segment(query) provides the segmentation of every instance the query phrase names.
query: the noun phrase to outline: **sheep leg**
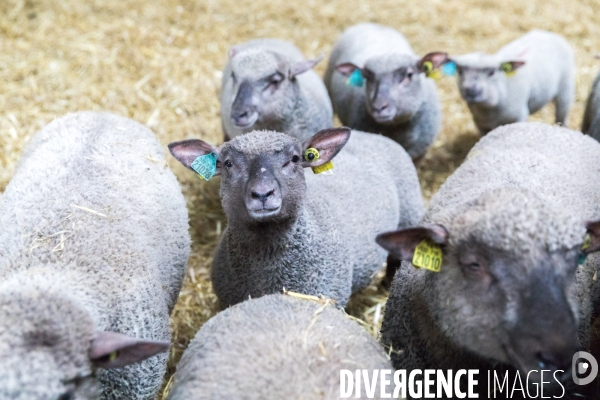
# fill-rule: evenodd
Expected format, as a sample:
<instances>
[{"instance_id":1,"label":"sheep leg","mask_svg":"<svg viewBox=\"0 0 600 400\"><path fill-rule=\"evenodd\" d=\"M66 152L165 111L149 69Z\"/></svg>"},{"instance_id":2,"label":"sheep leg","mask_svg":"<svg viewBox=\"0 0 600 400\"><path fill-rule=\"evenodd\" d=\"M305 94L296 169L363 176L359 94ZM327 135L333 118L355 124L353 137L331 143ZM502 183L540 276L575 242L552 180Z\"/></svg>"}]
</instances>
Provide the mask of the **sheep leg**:
<instances>
[{"instance_id":1,"label":"sheep leg","mask_svg":"<svg viewBox=\"0 0 600 400\"><path fill-rule=\"evenodd\" d=\"M561 125L566 126L568 112L573 99L573 90L574 92L573 83L567 82L562 84L558 94L554 99L555 107L555 122Z\"/></svg>"}]
</instances>

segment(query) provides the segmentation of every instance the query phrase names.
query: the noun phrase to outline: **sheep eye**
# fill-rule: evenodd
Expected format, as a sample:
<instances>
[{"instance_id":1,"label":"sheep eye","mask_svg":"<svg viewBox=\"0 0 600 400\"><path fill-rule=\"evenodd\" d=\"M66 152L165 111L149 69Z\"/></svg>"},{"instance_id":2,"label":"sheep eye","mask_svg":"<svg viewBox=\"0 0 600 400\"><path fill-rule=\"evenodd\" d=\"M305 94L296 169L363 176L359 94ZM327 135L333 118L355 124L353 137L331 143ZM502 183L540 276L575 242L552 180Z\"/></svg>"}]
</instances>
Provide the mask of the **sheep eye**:
<instances>
[{"instance_id":1,"label":"sheep eye","mask_svg":"<svg viewBox=\"0 0 600 400\"><path fill-rule=\"evenodd\" d=\"M479 263L471 263L467 265L467 269L470 271L475 272L479 271L480 269L481 268Z\"/></svg>"},{"instance_id":2,"label":"sheep eye","mask_svg":"<svg viewBox=\"0 0 600 400\"><path fill-rule=\"evenodd\" d=\"M413 74L412 72L408 72L407 75L408 79L412 79L413 75Z\"/></svg>"},{"instance_id":3,"label":"sheep eye","mask_svg":"<svg viewBox=\"0 0 600 400\"><path fill-rule=\"evenodd\" d=\"M491 70L488 72L488 76L492 76L494 75L496 71L495 70Z\"/></svg>"},{"instance_id":4,"label":"sheep eye","mask_svg":"<svg viewBox=\"0 0 600 400\"><path fill-rule=\"evenodd\" d=\"M300 158L298 155L294 155L292 158L292 162L295 163L299 162Z\"/></svg>"},{"instance_id":5,"label":"sheep eye","mask_svg":"<svg viewBox=\"0 0 600 400\"><path fill-rule=\"evenodd\" d=\"M227 168L231 168L233 165L230 160L226 160L224 163L224 164Z\"/></svg>"}]
</instances>

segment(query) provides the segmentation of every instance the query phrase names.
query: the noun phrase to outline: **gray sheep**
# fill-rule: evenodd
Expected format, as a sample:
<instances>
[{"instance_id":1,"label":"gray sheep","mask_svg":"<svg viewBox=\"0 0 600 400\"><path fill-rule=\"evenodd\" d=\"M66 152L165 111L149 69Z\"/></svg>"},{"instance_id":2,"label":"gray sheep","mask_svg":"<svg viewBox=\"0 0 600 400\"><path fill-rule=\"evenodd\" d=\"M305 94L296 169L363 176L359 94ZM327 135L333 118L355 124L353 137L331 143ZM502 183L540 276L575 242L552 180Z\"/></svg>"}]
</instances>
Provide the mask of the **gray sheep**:
<instances>
[{"instance_id":1,"label":"gray sheep","mask_svg":"<svg viewBox=\"0 0 600 400\"><path fill-rule=\"evenodd\" d=\"M381 333L384 344L404 351L391 357L397 369L480 369L483 380L488 369L519 371L522 378L533 369L531 380L540 383L539 370L564 371L558 378L564 382L570 377L571 359L581 345L585 349L588 342L594 300L598 298L597 272L600 262L597 254L586 256L600 249L600 144L578 132L537 123L518 123L496 129L474 146L466 160L433 197L420 227L380 235L377 240L385 248L405 261L395 277L386 309ZM420 263L420 255L413 259L418 244L427 239L443 252L439 273L414 268L409 261ZM552 375L547 373L544 380L554 382Z\"/></svg>"},{"instance_id":2,"label":"gray sheep","mask_svg":"<svg viewBox=\"0 0 600 400\"><path fill-rule=\"evenodd\" d=\"M575 65L573 52L568 42L560 35L540 30L534 30L509 43L493 54L473 53L452 57L456 64L458 75L458 85L461 95L468 105L475 123L482 135L501 125L526 121L530 114L534 113L553 100L555 105L555 123L566 124L569 109L574 98L575 82Z\"/></svg>"},{"instance_id":3,"label":"gray sheep","mask_svg":"<svg viewBox=\"0 0 600 400\"><path fill-rule=\"evenodd\" d=\"M189 251L188 217L185 202L176 179L167 166L163 149L149 129L129 119L101 113L81 112L56 119L36 134L26 149L17 170L0 201L0 374L0 398L17 400L48 399L155 399L165 373L170 341L169 316L178 296Z\"/></svg>"},{"instance_id":4,"label":"gray sheep","mask_svg":"<svg viewBox=\"0 0 600 400\"><path fill-rule=\"evenodd\" d=\"M279 294L275 294L244 302L221 312L204 324L185 352L177 368L167 400L212 399L335 399L340 397L340 370L345 369L353 372L358 369L371 371L383 369L391 370L390 362L380 345L365 330L334 307ZM381 391L379 385L375 389L375 398L379 398ZM367 398L364 388L360 398Z\"/></svg>"},{"instance_id":5,"label":"gray sheep","mask_svg":"<svg viewBox=\"0 0 600 400\"><path fill-rule=\"evenodd\" d=\"M587 101L581 129L583 133L589 135L600 142L600 72L596 77L594 81Z\"/></svg>"},{"instance_id":6,"label":"gray sheep","mask_svg":"<svg viewBox=\"0 0 600 400\"><path fill-rule=\"evenodd\" d=\"M432 79L427 79L423 71L427 65L432 69L439 67L448 59L445 53L431 53L422 58L417 57L404 36L392 28L372 23L363 23L348 28L336 43L330 57L324 80L332 100L334 109L342 123L354 129L375 133L381 133L402 145L414 161L423 156L437 135L441 122L441 110L436 90L436 86Z\"/></svg>"},{"instance_id":7,"label":"gray sheep","mask_svg":"<svg viewBox=\"0 0 600 400\"><path fill-rule=\"evenodd\" d=\"M169 144L170 152L189 169L198 157L216 157L216 173L222 175L220 195L228 223L216 250L211 273L214 290L224 307L246 300L286 289L306 294L321 295L337 300L340 307L345 306L351 294L365 287L380 269L386 253L373 242L377 234L397 226L408 227L417 223L422 215L423 207L419 184L415 168L407 154L399 145L384 137L353 131L351 139L349 128L330 128L319 132L303 143L291 136L273 131L257 131L239 136L219 147L194 139ZM332 174L317 175L303 172L305 168L323 166L335 156L335 167ZM309 149L316 149L320 155L311 161L307 156Z\"/></svg>"},{"instance_id":8,"label":"gray sheep","mask_svg":"<svg viewBox=\"0 0 600 400\"><path fill-rule=\"evenodd\" d=\"M229 52L229 59L223 73L220 97L222 127L227 140L245 133L256 130L273 130L285 132L302 140L308 139L314 132L332 126L333 111L327 92L321 79L312 69L321 59L306 60L298 48L286 41L275 39L256 39L232 47Z\"/></svg>"}]
</instances>

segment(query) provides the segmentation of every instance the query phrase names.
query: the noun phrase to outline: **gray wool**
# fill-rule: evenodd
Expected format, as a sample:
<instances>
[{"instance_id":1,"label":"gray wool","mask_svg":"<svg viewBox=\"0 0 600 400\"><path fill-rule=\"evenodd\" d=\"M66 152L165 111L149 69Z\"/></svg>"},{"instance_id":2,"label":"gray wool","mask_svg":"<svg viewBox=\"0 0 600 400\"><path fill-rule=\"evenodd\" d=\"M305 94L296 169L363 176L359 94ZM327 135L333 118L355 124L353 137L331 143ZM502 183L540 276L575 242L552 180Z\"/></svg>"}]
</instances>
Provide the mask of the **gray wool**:
<instances>
[{"instance_id":1,"label":"gray wool","mask_svg":"<svg viewBox=\"0 0 600 400\"><path fill-rule=\"evenodd\" d=\"M581 129L583 133L589 135L600 142L600 72L596 77L594 81L587 101Z\"/></svg>"},{"instance_id":2,"label":"gray wool","mask_svg":"<svg viewBox=\"0 0 600 400\"><path fill-rule=\"evenodd\" d=\"M190 344L177 367L167 400L209 399L329 399L340 398L340 369L357 370L392 369L389 360L380 345L360 326L334 307L278 294L244 302L221 312L204 324ZM375 393L379 400L380 390L377 386ZM365 390L361 390L362 398L366 398Z\"/></svg>"},{"instance_id":3,"label":"gray wool","mask_svg":"<svg viewBox=\"0 0 600 400\"><path fill-rule=\"evenodd\" d=\"M466 90L473 85L481 89L485 100L478 102L467 102L475 123L482 135L501 125L526 121L529 116L551 101L555 102L555 122L566 125L569 109L575 96L575 64L573 50L567 41L560 35L542 30L534 30L504 46L494 54L472 53L451 57L462 71L458 78L458 87L463 98L467 99ZM524 61L526 64L517 69L515 75L509 76L499 70L500 64L509 61Z\"/></svg>"},{"instance_id":4,"label":"gray wool","mask_svg":"<svg viewBox=\"0 0 600 400\"><path fill-rule=\"evenodd\" d=\"M178 296L189 252L188 216L184 199L177 181L166 164L163 148L149 129L131 120L106 113L78 112L55 120L35 135L26 149L15 174L0 200L0 368L0 397L4 399L56 399L71 387L76 387L74 399L155 399L166 369L168 354L164 353L150 358L139 364L117 369L97 371L98 381L90 375L93 370L88 354L95 331L113 331L144 339L170 340L169 315Z\"/></svg>"},{"instance_id":5,"label":"gray wool","mask_svg":"<svg viewBox=\"0 0 600 400\"><path fill-rule=\"evenodd\" d=\"M285 85L277 96L273 96L269 101L258 105L259 117L255 124L247 128L236 127L230 116L233 102L237 93L232 75L233 71L238 81L256 82L278 71L287 76L291 65L305 59L300 50L290 42L277 39L256 39L233 46L237 52L233 58L229 58L223 72L221 91L219 97L221 108L221 117L223 130L226 137L232 138L254 130L273 130L285 132L302 140L309 138L314 132L333 126L333 112L331 102L321 79L312 69L297 76L291 81L286 78Z\"/></svg>"},{"instance_id":6,"label":"gray wool","mask_svg":"<svg viewBox=\"0 0 600 400\"><path fill-rule=\"evenodd\" d=\"M393 28L373 23L361 23L346 29L333 48L324 77L324 81L332 101L334 110L343 124L357 130L385 135L403 146L413 160L423 156L437 135L441 124L441 109L435 83L420 72L416 74L420 84L412 95L409 104L400 106L413 113L410 119L387 124L378 123L370 114L367 105L367 94L364 86L360 87L349 86L346 82L347 78L334 70L338 64L350 62L360 67L368 67L373 73L384 73L414 65L419 58L414 52L405 37Z\"/></svg>"},{"instance_id":7,"label":"gray wool","mask_svg":"<svg viewBox=\"0 0 600 400\"><path fill-rule=\"evenodd\" d=\"M578 132L559 127L536 123L517 123L497 128L473 147L466 160L448 179L432 199L423 219L424 224L440 224L447 228L449 237L440 274L413 268L411 263L405 262L396 274L391 290L382 327L382 342L405 351L392 357L395 368L477 368L488 369L500 363L510 364L500 347L506 344L506 326L527 328L530 321L520 319L521 307L508 299L506 306L486 303L488 294L469 292L469 285L458 264L462 252L474 247L489 256L503 254L511 261L495 272L500 276L494 288L502 288L510 299L511 289L504 278L511 277L532 290L552 290L553 282L560 282L566 274L562 257L577 254L586 233L584 221L600 219L600 144ZM600 265L598 254L591 254L577 270L574 281L567 285L567 301L578 324L579 343L586 348L593 309L592 302L600 295L598 282L593 278ZM560 310L548 310L553 314Z\"/></svg>"},{"instance_id":8,"label":"gray wool","mask_svg":"<svg viewBox=\"0 0 600 400\"><path fill-rule=\"evenodd\" d=\"M423 207L419 183L413 163L402 147L382 136L353 131L348 142L333 160L333 173L316 175L305 167L301 177L283 201L293 205L294 217L290 223L272 223L259 229L235 218L240 206L235 201L236 195L221 178L221 197L228 224L218 245L212 267L213 287L223 306L232 305L247 299L273 293L280 293L285 289L307 294L322 295L337 300L340 307L345 306L351 294L367 286L385 261L386 253L374 241L376 234L395 228L413 226L421 219ZM249 158L270 157L284 147L296 146L300 150L301 145L296 138L277 132L252 132L225 143L219 150L220 155L233 151L244 153Z\"/></svg>"}]
</instances>

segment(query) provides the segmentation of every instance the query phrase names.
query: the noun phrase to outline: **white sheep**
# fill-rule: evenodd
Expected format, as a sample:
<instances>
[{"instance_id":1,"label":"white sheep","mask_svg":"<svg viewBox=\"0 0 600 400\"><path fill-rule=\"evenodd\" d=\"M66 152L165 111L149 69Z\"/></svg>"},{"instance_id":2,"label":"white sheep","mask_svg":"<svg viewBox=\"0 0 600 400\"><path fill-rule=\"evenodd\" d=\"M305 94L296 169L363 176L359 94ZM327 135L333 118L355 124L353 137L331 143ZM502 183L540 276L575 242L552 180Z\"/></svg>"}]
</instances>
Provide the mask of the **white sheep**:
<instances>
[{"instance_id":1,"label":"white sheep","mask_svg":"<svg viewBox=\"0 0 600 400\"><path fill-rule=\"evenodd\" d=\"M166 366L170 341L169 316L178 296L189 251L188 217L185 202L177 181L165 162L163 149L149 129L131 120L106 113L80 112L57 119L36 134L25 150L17 170L0 201L0 372L0 398L25 400L38 399L154 399L161 385Z\"/></svg>"},{"instance_id":2,"label":"white sheep","mask_svg":"<svg viewBox=\"0 0 600 400\"><path fill-rule=\"evenodd\" d=\"M203 325L190 344L178 365L167 400L234 399L260 400L267 399L337 399L340 395L341 369L349 370L354 374L356 370L366 370L371 377L374 370L388 370L388 381L392 380L390 362L383 349L367 331L334 307L280 294L275 294L247 301L222 311ZM360 391L362 398L380 398L381 386L378 378L372 390L376 397L369 397L364 389Z\"/></svg>"},{"instance_id":3,"label":"white sheep","mask_svg":"<svg viewBox=\"0 0 600 400\"><path fill-rule=\"evenodd\" d=\"M507 44L494 54L472 53L450 57L455 62L458 75L458 85L461 95L468 105L479 132L484 134L499 126L516 122L522 122L549 102L554 101L555 107L555 122L566 125L569 108L574 98L575 82L575 65L573 51L568 42L558 34L540 30L534 30Z\"/></svg>"},{"instance_id":4,"label":"white sheep","mask_svg":"<svg viewBox=\"0 0 600 400\"><path fill-rule=\"evenodd\" d=\"M393 28L373 23L363 23L348 28L337 41L332 51L324 78L325 84L331 97L334 109L343 124L358 130L375 133L380 133L396 141L404 147L412 159L416 160L423 156L437 135L441 122L441 110L435 84L432 79L427 79L423 71L433 71L447 60L447 53L431 53L422 58L417 56L404 36Z\"/></svg>"},{"instance_id":5,"label":"white sheep","mask_svg":"<svg viewBox=\"0 0 600 400\"><path fill-rule=\"evenodd\" d=\"M195 161L210 157L221 177L221 199L228 223L216 250L211 273L213 288L224 307L246 300L286 289L306 294L321 295L337 300L339 307L345 306L351 294L367 286L382 266L386 253L373 242L377 234L389 229L412 226L421 218L423 207L416 169L402 146L383 136L354 131L350 134L349 128L330 128L319 132L304 142L283 133L268 131L255 131L235 138L219 147L194 139L171 143L169 148L174 157L191 170ZM322 166L335 157L332 175L305 173L305 168ZM311 149L319 153L315 158L309 158Z\"/></svg>"},{"instance_id":6,"label":"white sheep","mask_svg":"<svg viewBox=\"0 0 600 400\"><path fill-rule=\"evenodd\" d=\"M555 388L561 393L553 375L564 384L571 379L571 361L575 352L588 347L592 316L597 314L600 289L596 276L600 263L599 254L590 254L600 250L600 144L591 138L564 128L536 123L518 123L497 128L475 145L464 162L433 197L420 227L381 235L377 240L386 249L405 261L394 279L381 330L383 343L403 352L391 354L396 369L479 369L484 383L489 370L510 371L513 380L517 370L532 383L540 384L540 370L546 370L547 395ZM411 263L424 266L423 257L440 260L429 267L439 272L413 268ZM416 247L425 239L434 249L424 252ZM488 386L482 383L480 397L484 396Z\"/></svg>"},{"instance_id":7,"label":"white sheep","mask_svg":"<svg viewBox=\"0 0 600 400\"><path fill-rule=\"evenodd\" d=\"M232 47L229 52L229 58L223 73L220 97L222 125L226 140L245 133L256 130L273 130L285 132L302 140L309 138L314 132L332 126L332 106L322 80L312 69L321 59L307 60L296 46L286 41L275 39L256 39Z\"/></svg>"}]
</instances>

